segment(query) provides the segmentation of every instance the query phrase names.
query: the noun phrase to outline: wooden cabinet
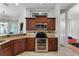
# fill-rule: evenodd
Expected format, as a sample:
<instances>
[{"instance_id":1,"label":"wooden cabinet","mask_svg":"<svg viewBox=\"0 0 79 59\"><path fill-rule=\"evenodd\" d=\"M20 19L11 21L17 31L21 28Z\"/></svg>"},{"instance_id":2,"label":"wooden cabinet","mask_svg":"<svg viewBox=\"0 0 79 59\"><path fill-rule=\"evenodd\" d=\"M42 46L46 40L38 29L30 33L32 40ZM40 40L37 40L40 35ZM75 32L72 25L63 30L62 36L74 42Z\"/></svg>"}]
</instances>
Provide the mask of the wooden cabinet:
<instances>
[{"instance_id":1,"label":"wooden cabinet","mask_svg":"<svg viewBox=\"0 0 79 59\"><path fill-rule=\"evenodd\" d=\"M5 56L11 56L19 54L25 51L35 51L35 38L19 38L10 42L5 43L1 45L0 46L0 55Z\"/></svg>"},{"instance_id":2,"label":"wooden cabinet","mask_svg":"<svg viewBox=\"0 0 79 59\"><path fill-rule=\"evenodd\" d=\"M47 29L50 30L55 30L55 18L48 18L45 16L39 16L35 18L25 18L27 19L26 22L26 30L36 30L36 23L47 23Z\"/></svg>"},{"instance_id":3,"label":"wooden cabinet","mask_svg":"<svg viewBox=\"0 0 79 59\"><path fill-rule=\"evenodd\" d=\"M0 47L0 57L1 55L1 45Z\"/></svg>"},{"instance_id":4,"label":"wooden cabinet","mask_svg":"<svg viewBox=\"0 0 79 59\"><path fill-rule=\"evenodd\" d=\"M26 43L27 51L35 51L35 38L27 38Z\"/></svg>"},{"instance_id":5,"label":"wooden cabinet","mask_svg":"<svg viewBox=\"0 0 79 59\"><path fill-rule=\"evenodd\" d=\"M0 46L0 55L3 56L13 56L14 55L13 50L14 52L13 47L13 42L11 41L6 43L5 43Z\"/></svg>"},{"instance_id":6,"label":"wooden cabinet","mask_svg":"<svg viewBox=\"0 0 79 59\"><path fill-rule=\"evenodd\" d=\"M15 40L14 41L14 55L16 55L25 51L25 40L27 39L21 39L23 38Z\"/></svg>"},{"instance_id":7,"label":"wooden cabinet","mask_svg":"<svg viewBox=\"0 0 79 59\"><path fill-rule=\"evenodd\" d=\"M25 39L20 39L14 40L14 55L16 55L25 51L35 51L35 38L23 38Z\"/></svg>"},{"instance_id":8,"label":"wooden cabinet","mask_svg":"<svg viewBox=\"0 0 79 59\"><path fill-rule=\"evenodd\" d=\"M19 39L18 37L18 39L7 42L1 45L0 46L0 55L3 56L11 56L19 54L25 51L35 51L35 38L21 38ZM58 39L56 38L48 38L48 51L57 51L58 47Z\"/></svg>"},{"instance_id":9,"label":"wooden cabinet","mask_svg":"<svg viewBox=\"0 0 79 59\"><path fill-rule=\"evenodd\" d=\"M47 20L48 30L55 30L55 19L49 19Z\"/></svg>"},{"instance_id":10,"label":"wooden cabinet","mask_svg":"<svg viewBox=\"0 0 79 59\"><path fill-rule=\"evenodd\" d=\"M7 47L3 50L2 51L1 53L3 53L0 55L5 56L13 56L13 46L9 46Z\"/></svg>"},{"instance_id":11,"label":"wooden cabinet","mask_svg":"<svg viewBox=\"0 0 79 59\"><path fill-rule=\"evenodd\" d=\"M26 24L27 26L26 25L27 30L32 30L31 22L31 19L27 20L26 19ZM31 27L31 28L29 27L30 25Z\"/></svg>"},{"instance_id":12,"label":"wooden cabinet","mask_svg":"<svg viewBox=\"0 0 79 59\"><path fill-rule=\"evenodd\" d=\"M59 39L55 38L49 38L48 43L48 51L57 51L58 49L58 41L57 40Z\"/></svg>"}]
</instances>

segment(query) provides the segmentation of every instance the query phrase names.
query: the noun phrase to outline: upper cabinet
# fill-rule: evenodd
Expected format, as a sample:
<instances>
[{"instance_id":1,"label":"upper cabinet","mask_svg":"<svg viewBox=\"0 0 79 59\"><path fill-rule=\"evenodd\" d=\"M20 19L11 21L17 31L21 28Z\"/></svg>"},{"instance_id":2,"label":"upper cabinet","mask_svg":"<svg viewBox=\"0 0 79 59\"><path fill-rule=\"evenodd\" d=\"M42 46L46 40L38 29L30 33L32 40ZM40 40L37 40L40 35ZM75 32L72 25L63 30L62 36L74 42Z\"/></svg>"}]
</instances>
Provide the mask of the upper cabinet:
<instances>
[{"instance_id":1,"label":"upper cabinet","mask_svg":"<svg viewBox=\"0 0 79 59\"><path fill-rule=\"evenodd\" d=\"M33 30L42 29L51 30L55 30L55 18L48 18L45 16L36 16L36 18L28 18L27 16L26 21L26 30Z\"/></svg>"}]
</instances>

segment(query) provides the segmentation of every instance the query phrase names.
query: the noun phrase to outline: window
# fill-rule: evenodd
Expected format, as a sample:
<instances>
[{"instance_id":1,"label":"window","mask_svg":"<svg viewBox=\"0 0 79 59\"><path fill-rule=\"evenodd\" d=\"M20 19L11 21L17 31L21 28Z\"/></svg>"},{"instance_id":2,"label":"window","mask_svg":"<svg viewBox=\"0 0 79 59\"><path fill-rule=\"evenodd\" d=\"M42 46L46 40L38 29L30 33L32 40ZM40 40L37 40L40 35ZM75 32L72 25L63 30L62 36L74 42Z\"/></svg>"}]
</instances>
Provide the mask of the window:
<instances>
[{"instance_id":1,"label":"window","mask_svg":"<svg viewBox=\"0 0 79 59\"><path fill-rule=\"evenodd\" d=\"M8 23L0 23L0 34L7 34L7 31Z\"/></svg>"},{"instance_id":2,"label":"window","mask_svg":"<svg viewBox=\"0 0 79 59\"><path fill-rule=\"evenodd\" d=\"M11 34L16 34L18 31L17 25L18 27L17 22L10 22L12 23L7 22L5 23L0 23L0 35Z\"/></svg>"},{"instance_id":3,"label":"window","mask_svg":"<svg viewBox=\"0 0 79 59\"><path fill-rule=\"evenodd\" d=\"M17 23L12 23L11 26L11 30L9 34L13 34L17 33Z\"/></svg>"}]
</instances>

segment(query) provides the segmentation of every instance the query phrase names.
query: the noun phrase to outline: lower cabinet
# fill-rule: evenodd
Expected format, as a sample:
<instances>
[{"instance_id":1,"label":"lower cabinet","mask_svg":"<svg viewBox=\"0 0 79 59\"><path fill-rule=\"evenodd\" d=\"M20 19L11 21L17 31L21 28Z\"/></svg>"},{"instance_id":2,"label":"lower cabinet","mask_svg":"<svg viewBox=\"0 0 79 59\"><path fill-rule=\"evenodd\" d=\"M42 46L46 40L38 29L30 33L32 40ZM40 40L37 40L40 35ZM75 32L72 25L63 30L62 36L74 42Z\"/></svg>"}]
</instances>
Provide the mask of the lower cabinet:
<instances>
[{"instance_id":1,"label":"lower cabinet","mask_svg":"<svg viewBox=\"0 0 79 59\"><path fill-rule=\"evenodd\" d=\"M16 39L18 40L14 40L14 55L16 55L21 53L25 51L25 39Z\"/></svg>"},{"instance_id":2,"label":"lower cabinet","mask_svg":"<svg viewBox=\"0 0 79 59\"><path fill-rule=\"evenodd\" d=\"M1 45L0 46L0 55L3 56L14 56L19 54L25 51L35 51L35 38L22 38L14 40L13 40L5 43Z\"/></svg>"},{"instance_id":3,"label":"lower cabinet","mask_svg":"<svg viewBox=\"0 0 79 59\"><path fill-rule=\"evenodd\" d=\"M14 55L13 51L14 53L13 46L13 42L12 41L10 42L5 43L2 45L1 46L0 51L1 49L0 54L2 56L13 56Z\"/></svg>"},{"instance_id":4,"label":"lower cabinet","mask_svg":"<svg viewBox=\"0 0 79 59\"><path fill-rule=\"evenodd\" d=\"M14 40L13 40L5 43L1 45L0 46L0 55L3 56L12 56L17 55L25 51L35 51L35 38L22 38ZM57 51L58 49L58 39L56 38L48 38L48 51Z\"/></svg>"},{"instance_id":5,"label":"lower cabinet","mask_svg":"<svg viewBox=\"0 0 79 59\"><path fill-rule=\"evenodd\" d=\"M13 56L13 50L12 46L10 46L8 47L3 50L2 49L2 54L0 55L5 56Z\"/></svg>"},{"instance_id":6,"label":"lower cabinet","mask_svg":"<svg viewBox=\"0 0 79 59\"><path fill-rule=\"evenodd\" d=\"M48 51L57 51L58 49L58 39L56 38L49 38L48 43Z\"/></svg>"},{"instance_id":7,"label":"lower cabinet","mask_svg":"<svg viewBox=\"0 0 79 59\"><path fill-rule=\"evenodd\" d=\"M26 43L26 47L27 51L35 51L35 38L27 38Z\"/></svg>"},{"instance_id":8,"label":"lower cabinet","mask_svg":"<svg viewBox=\"0 0 79 59\"><path fill-rule=\"evenodd\" d=\"M0 57L1 55L1 45L0 47Z\"/></svg>"}]
</instances>

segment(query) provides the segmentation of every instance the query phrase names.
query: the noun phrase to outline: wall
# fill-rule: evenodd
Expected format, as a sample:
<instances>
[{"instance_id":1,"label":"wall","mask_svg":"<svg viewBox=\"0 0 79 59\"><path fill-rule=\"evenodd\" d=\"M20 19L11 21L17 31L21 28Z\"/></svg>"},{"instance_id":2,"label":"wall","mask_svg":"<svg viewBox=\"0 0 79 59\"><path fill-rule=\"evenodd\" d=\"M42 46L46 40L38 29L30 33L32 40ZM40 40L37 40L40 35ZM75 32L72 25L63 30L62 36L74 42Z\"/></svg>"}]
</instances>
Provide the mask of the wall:
<instances>
[{"instance_id":1,"label":"wall","mask_svg":"<svg viewBox=\"0 0 79 59\"><path fill-rule=\"evenodd\" d=\"M21 33L26 33L26 21L25 17L30 17L30 10L25 8L24 7L22 15L18 18L18 33L20 33L20 23L23 23L23 32Z\"/></svg>"},{"instance_id":2,"label":"wall","mask_svg":"<svg viewBox=\"0 0 79 59\"><path fill-rule=\"evenodd\" d=\"M79 4L76 5L71 9L70 10L68 13L68 17L70 21L70 27L69 32L69 36L73 36L71 37L75 38L79 40ZM74 12L74 10L75 10L75 11Z\"/></svg>"},{"instance_id":3,"label":"wall","mask_svg":"<svg viewBox=\"0 0 79 59\"><path fill-rule=\"evenodd\" d=\"M60 20L60 29L61 35L60 33L61 39L60 40L61 44L65 45L64 41L65 43L65 13L63 13L62 15L61 13Z\"/></svg>"},{"instance_id":4,"label":"wall","mask_svg":"<svg viewBox=\"0 0 79 59\"><path fill-rule=\"evenodd\" d=\"M78 40L76 41L79 41L79 4L76 5L69 10L68 13L68 20L70 23L68 27L68 36L70 36ZM60 18L61 20L61 25L60 23L61 27L60 25L61 31L61 41L60 41L63 45L65 41L64 38L65 40L65 14L62 14Z\"/></svg>"},{"instance_id":5,"label":"wall","mask_svg":"<svg viewBox=\"0 0 79 59\"><path fill-rule=\"evenodd\" d=\"M70 19L69 17L70 21L70 29L69 36L72 36L74 38L79 39L79 31L78 33L79 29L79 16L72 16Z\"/></svg>"},{"instance_id":6,"label":"wall","mask_svg":"<svg viewBox=\"0 0 79 59\"><path fill-rule=\"evenodd\" d=\"M55 11L56 10L52 9L48 12L48 17L55 17Z\"/></svg>"}]
</instances>

